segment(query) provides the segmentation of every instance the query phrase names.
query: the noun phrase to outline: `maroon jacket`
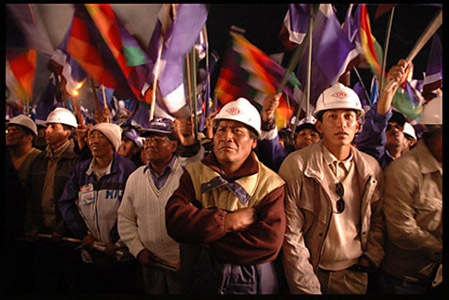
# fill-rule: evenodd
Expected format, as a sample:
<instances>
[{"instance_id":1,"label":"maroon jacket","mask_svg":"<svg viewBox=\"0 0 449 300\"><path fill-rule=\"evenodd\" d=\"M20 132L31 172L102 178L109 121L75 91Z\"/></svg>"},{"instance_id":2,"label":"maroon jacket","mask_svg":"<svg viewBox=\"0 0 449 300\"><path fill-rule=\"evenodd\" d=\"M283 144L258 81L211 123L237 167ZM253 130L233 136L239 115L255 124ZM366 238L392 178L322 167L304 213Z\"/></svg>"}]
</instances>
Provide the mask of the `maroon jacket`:
<instances>
[{"instance_id":1,"label":"maroon jacket","mask_svg":"<svg viewBox=\"0 0 449 300\"><path fill-rule=\"evenodd\" d=\"M198 251L198 246L211 255L216 264L220 264L219 270L223 271L223 266L227 264L248 265L261 265L275 260L282 246L286 225L284 209L284 188L283 184L269 192L254 205L257 215L257 221L244 230L226 233L224 229L224 218L230 211L214 207L203 208L202 203L195 197L195 188L189 172L185 171L180 180L180 185L169 200L166 206L166 224L168 233L173 239L182 244L196 245L194 251ZM260 163L255 154L252 154L238 171L235 177L226 180L231 183L240 178L258 173L260 177L269 176L265 180L273 181L278 180L278 175ZM189 257L190 262L184 262L195 268L199 264L205 263L204 254L196 256L188 251L194 248L181 246L181 269L183 268L183 257ZM210 153L201 163L218 173L216 177L220 177L220 170L214 154ZM202 276L194 271L189 272L189 276ZM257 184L261 184L265 181L260 179ZM265 187L260 185L257 189L262 189ZM204 260L192 262L192 260L199 259Z\"/></svg>"}]
</instances>

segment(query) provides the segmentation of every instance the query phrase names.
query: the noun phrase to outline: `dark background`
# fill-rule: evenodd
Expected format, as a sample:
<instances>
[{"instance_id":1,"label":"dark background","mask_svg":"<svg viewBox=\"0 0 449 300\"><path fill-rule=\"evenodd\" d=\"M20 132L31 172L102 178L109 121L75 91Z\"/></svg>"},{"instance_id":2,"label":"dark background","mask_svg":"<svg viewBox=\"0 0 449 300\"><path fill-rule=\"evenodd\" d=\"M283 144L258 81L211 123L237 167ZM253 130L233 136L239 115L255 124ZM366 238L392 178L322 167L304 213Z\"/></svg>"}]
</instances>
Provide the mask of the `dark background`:
<instances>
[{"instance_id":1,"label":"dark background","mask_svg":"<svg viewBox=\"0 0 449 300\"><path fill-rule=\"evenodd\" d=\"M232 24L245 30L244 36L252 43L268 55L285 51L279 40L279 32L288 7L287 3L279 4L210 4L207 27L211 51L215 50L223 58L229 42L229 31ZM386 71L400 59L405 59L419 38L440 8L442 4L426 4L399 4L395 8L388 50ZM384 46L391 10L377 19L374 18L378 5L372 4L366 4L369 13L372 33L384 50ZM431 39L418 54L413 61L414 65L414 79L422 79L426 69L428 56L431 44ZM334 4L339 21L343 24L349 4L338 4ZM358 69L366 86L370 86L372 75L370 69ZM212 87L215 86L221 64L221 59L215 68L212 78ZM283 63L285 68L288 64L288 60L292 53L287 51ZM442 42L443 25L437 32ZM355 83L358 78L351 74L351 83ZM354 5L352 12L353 16L356 8Z\"/></svg>"}]
</instances>

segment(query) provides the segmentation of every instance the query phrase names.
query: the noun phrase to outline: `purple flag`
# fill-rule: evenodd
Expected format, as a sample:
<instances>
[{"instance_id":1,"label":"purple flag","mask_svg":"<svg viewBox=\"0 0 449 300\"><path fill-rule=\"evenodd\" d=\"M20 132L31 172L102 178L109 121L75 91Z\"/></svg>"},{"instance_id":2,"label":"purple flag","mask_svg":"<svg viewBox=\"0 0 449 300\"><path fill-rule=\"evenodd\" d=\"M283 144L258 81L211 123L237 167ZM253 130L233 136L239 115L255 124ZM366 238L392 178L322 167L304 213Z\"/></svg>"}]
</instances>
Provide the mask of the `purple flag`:
<instances>
[{"instance_id":1,"label":"purple flag","mask_svg":"<svg viewBox=\"0 0 449 300\"><path fill-rule=\"evenodd\" d=\"M149 110L143 102L139 102L137 107L135 111L130 115L126 123L139 129L144 128L148 128L149 124L149 118L150 112ZM174 118L166 113L159 107L157 103L156 102L155 112L155 116L164 117L169 119L174 120ZM124 124L121 125L124 126Z\"/></svg>"},{"instance_id":2,"label":"purple flag","mask_svg":"<svg viewBox=\"0 0 449 300\"><path fill-rule=\"evenodd\" d=\"M339 80L340 76L346 72L350 62L358 55L358 52L353 44L349 40L336 16L331 4L321 4L314 20L312 44L312 64L310 94L310 105L314 107L316 100L321 92ZM298 78L303 85L307 82L308 54L308 46L307 44L300 58L297 72Z\"/></svg>"},{"instance_id":3,"label":"purple flag","mask_svg":"<svg viewBox=\"0 0 449 300\"><path fill-rule=\"evenodd\" d=\"M56 104L55 93L55 80L53 75L51 75L50 78L49 82L46 88L42 94L37 104L36 109L35 120L36 124L40 124L44 123L49 113L54 109Z\"/></svg>"},{"instance_id":4,"label":"purple flag","mask_svg":"<svg viewBox=\"0 0 449 300\"><path fill-rule=\"evenodd\" d=\"M433 92L437 89L441 87L442 81L442 44L440 39L437 33L433 36L431 48L429 54L427 67L423 82L423 94L426 99L430 99L434 97Z\"/></svg>"},{"instance_id":5,"label":"purple flag","mask_svg":"<svg viewBox=\"0 0 449 300\"><path fill-rule=\"evenodd\" d=\"M352 9L354 4L349 4L344 23L342 27L343 28L343 32L347 35L349 41L353 43L355 43L359 30L360 26L357 25L358 21L354 20L352 16Z\"/></svg>"},{"instance_id":6,"label":"purple flag","mask_svg":"<svg viewBox=\"0 0 449 300\"><path fill-rule=\"evenodd\" d=\"M284 24L289 33L289 40L294 43L301 44L307 32L309 17L310 4L289 4L289 8L287 13L284 19Z\"/></svg>"},{"instance_id":7,"label":"purple flag","mask_svg":"<svg viewBox=\"0 0 449 300\"><path fill-rule=\"evenodd\" d=\"M170 17L170 5L164 4L158 16L158 22L151 38L148 55L155 65L153 74L158 71L158 83L162 96L164 102L159 105L170 114L185 114L187 108L184 90L184 65L186 54L190 52L202 29L207 18L207 10L205 4L179 4L175 10L175 17L173 21ZM158 67L157 56L161 41L163 45L162 51Z\"/></svg>"}]
</instances>

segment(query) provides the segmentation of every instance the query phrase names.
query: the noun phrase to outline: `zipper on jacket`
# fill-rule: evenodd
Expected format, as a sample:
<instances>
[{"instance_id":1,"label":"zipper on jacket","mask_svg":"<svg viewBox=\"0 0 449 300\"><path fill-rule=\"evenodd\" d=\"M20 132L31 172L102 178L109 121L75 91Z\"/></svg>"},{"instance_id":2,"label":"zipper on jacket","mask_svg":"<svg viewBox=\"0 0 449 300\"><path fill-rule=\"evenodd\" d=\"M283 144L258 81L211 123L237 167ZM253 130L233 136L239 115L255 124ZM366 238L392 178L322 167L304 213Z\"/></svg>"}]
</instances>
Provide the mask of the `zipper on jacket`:
<instances>
[{"instance_id":1,"label":"zipper on jacket","mask_svg":"<svg viewBox=\"0 0 449 300\"><path fill-rule=\"evenodd\" d=\"M369 200L372 193L372 189L371 187L368 191L367 188L367 187L371 182L372 178L371 174L366 181L365 187L364 188L364 192L361 200L366 199L364 202L366 203L366 207L365 210L361 216L361 218L366 215L368 208L369 204ZM373 186L372 184L371 186ZM366 195L365 193L366 191Z\"/></svg>"},{"instance_id":2,"label":"zipper on jacket","mask_svg":"<svg viewBox=\"0 0 449 300\"><path fill-rule=\"evenodd\" d=\"M324 231L323 236L319 249L319 256L317 257L317 261L315 266L313 266L313 269L316 271L319 266L320 260L321 262L322 253L324 246L325 239L327 236L330 226L330 224L333 214L332 204L328 194L324 191L324 193L323 193L326 197L330 206L328 204L328 208L331 207L329 217L327 221L327 224L325 232ZM315 179L315 180L322 188L322 184L319 181Z\"/></svg>"},{"instance_id":3,"label":"zipper on jacket","mask_svg":"<svg viewBox=\"0 0 449 300\"><path fill-rule=\"evenodd\" d=\"M363 223L370 205L370 203L369 198L370 200L372 193L373 195L373 188L374 184L369 184L373 181L371 174L366 181L366 182L364 189L365 193L366 191L366 195L364 192L362 199L367 199L363 202L367 204L363 213L363 215L361 210L360 225L360 239L363 252L364 251L366 250L367 242L364 246L362 239L362 235L363 233L362 231ZM370 185L370 189L368 191L367 188L368 185ZM365 230L369 231L369 227Z\"/></svg>"},{"instance_id":4,"label":"zipper on jacket","mask_svg":"<svg viewBox=\"0 0 449 300\"><path fill-rule=\"evenodd\" d=\"M98 221L98 190L96 190L95 197L95 223L97 228L98 234L100 236L96 237L100 240L98 241L102 241L100 227Z\"/></svg>"}]
</instances>

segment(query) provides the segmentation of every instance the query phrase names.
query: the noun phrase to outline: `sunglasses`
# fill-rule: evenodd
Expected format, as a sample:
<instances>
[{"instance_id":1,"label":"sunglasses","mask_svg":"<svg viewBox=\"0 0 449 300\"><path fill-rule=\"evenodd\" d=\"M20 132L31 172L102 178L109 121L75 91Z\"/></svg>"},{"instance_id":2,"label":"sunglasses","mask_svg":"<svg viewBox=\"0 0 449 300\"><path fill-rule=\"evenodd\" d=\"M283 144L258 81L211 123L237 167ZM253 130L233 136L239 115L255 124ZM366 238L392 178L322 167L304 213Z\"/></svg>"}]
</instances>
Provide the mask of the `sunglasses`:
<instances>
[{"instance_id":1,"label":"sunglasses","mask_svg":"<svg viewBox=\"0 0 449 300\"><path fill-rule=\"evenodd\" d=\"M337 212L339 214L343 212L345 208L345 203L343 198L344 194L344 188L342 183L340 182L339 181L336 185L336 191L337 195L341 198L336 202Z\"/></svg>"}]
</instances>

